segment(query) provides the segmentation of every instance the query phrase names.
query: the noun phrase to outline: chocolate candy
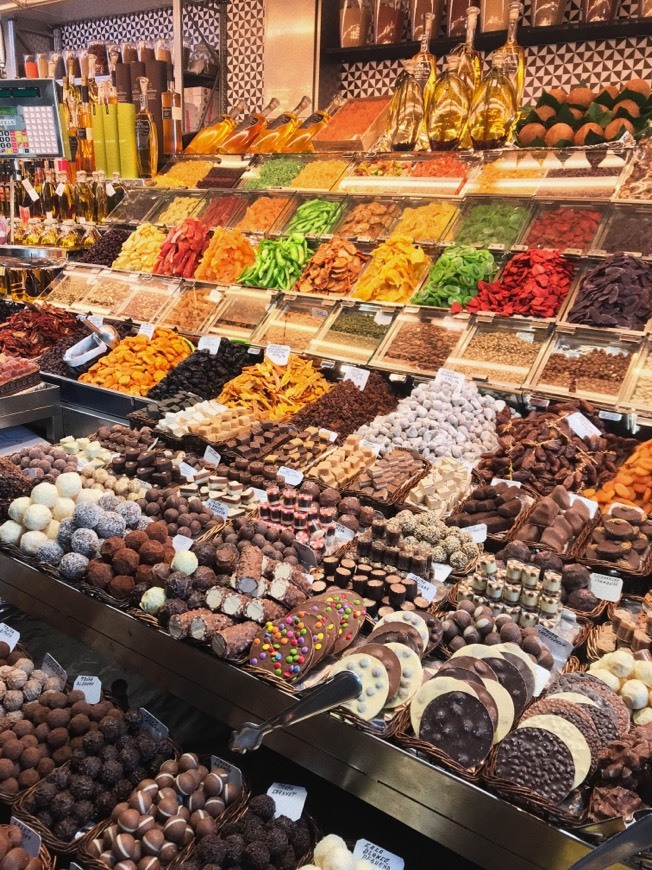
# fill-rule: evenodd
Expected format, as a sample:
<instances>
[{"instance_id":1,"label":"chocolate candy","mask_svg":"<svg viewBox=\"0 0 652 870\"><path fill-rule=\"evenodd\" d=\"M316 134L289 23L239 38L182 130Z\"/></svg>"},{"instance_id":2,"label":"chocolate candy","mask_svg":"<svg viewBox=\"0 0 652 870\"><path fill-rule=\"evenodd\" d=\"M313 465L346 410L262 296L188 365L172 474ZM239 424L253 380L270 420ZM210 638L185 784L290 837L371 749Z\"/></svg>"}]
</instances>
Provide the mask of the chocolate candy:
<instances>
[{"instance_id":1,"label":"chocolate candy","mask_svg":"<svg viewBox=\"0 0 652 870\"><path fill-rule=\"evenodd\" d=\"M399 490L412 478L423 469L423 462L407 451L397 449L389 452L379 459L369 468L361 473L350 485L352 489L360 491L364 496L382 501L391 501Z\"/></svg>"},{"instance_id":2,"label":"chocolate candy","mask_svg":"<svg viewBox=\"0 0 652 870\"><path fill-rule=\"evenodd\" d=\"M582 283L577 297L568 317L569 322L599 327L620 327L638 330L644 329L652 311L650 296L652 285L652 265L637 258L621 254L615 254L605 260L587 273Z\"/></svg>"},{"instance_id":3,"label":"chocolate candy","mask_svg":"<svg viewBox=\"0 0 652 870\"><path fill-rule=\"evenodd\" d=\"M419 738L434 745L464 768L470 769L481 763L486 757L491 749L494 733L494 727L486 707L478 698L463 692L452 692L433 699L426 707L422 716Z\"/></svg>"},{"instance_id":4,"label":"chocolate candy","mask_svg":"<svg viewBox=\"0 0 652 870\"><path fill-rule=\"evenodd\" d=\"M159 400L167 398L181 391L187 391L200 396L204 399L210 399L219 395L225 383L241 373L243 367L248 361L247 350L243 345L235 344L223 337L216 355L206 350L197 350L168 373L148 394L148 398Z\"/></svg>"},{"instance_id":5,"label":"chocolate candy","mask_svg":"<svg viewBox=\"0 0 652 870\"><path fill-rule=\"evenodd\" d=\"M521 727L507 736L500 744L496 755L495 772L499 778L535 792L541 797L554 803L560 803L569 793L573 786L575 767L571 751L562 739L550 732L541 728Z\"/></svg>"}]
</instances>

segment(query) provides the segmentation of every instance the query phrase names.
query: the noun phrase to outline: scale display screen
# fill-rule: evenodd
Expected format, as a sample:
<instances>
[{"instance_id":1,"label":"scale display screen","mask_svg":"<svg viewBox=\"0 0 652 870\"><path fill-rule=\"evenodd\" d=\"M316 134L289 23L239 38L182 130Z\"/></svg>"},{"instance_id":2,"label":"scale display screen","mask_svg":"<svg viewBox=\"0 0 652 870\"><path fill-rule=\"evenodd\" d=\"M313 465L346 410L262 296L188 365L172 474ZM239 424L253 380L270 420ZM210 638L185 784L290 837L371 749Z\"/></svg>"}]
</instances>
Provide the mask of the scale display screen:
<instances>
[{"instance_id":1,"label":"scale display screen","mask_svg":"<svg viewBox=\"0 0 652 870\"><path fill-rule=\"evenodd\" d=\"M61 156L63 151L55 85L53 81L48 79L30 80L29 85L20 80L5 80L0 83L0 159L14 158L18 159Z\"/></svg>"}]
</instances>

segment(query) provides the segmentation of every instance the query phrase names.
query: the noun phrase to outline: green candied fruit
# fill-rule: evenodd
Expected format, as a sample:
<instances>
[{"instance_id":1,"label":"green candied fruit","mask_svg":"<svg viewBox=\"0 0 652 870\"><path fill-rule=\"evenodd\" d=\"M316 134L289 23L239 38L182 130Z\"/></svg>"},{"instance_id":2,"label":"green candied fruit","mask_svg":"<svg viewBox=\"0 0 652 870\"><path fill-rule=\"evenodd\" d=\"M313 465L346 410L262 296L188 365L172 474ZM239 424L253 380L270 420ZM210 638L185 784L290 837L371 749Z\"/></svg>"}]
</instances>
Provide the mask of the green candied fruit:
<instances>
[{"instance_id":1,"label":"green candied fruit","mask_svg":"<svg viewBox=\"0 0 652 870\"><path fill-rule=\"evenodd\" d=\"M416 304L439 307L449 307L457 303L463 307L478 293L478 281L490 281L498 269L492 253L484 249L456 244L446 249L432 266L425 284L416 292L411 301Z\"/></svg>"}]
</instances>

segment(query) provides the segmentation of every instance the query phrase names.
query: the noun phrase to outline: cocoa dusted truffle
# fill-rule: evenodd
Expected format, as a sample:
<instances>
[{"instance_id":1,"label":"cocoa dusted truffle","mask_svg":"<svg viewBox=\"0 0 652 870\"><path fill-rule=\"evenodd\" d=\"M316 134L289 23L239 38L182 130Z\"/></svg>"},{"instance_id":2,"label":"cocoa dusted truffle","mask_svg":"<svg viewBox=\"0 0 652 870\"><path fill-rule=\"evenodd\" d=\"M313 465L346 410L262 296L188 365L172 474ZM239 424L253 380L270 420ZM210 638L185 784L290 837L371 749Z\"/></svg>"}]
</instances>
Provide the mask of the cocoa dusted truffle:
<instances>
[{"instance_id":1,"label":"cocoa dusted truffle","mask_svg":"<svg viewBox=\"0 0 652 870\"><path fill-rule=\"evenodd\" d=\"M209 835L201 840L197 846L197 851L203 865L208 864L216 864L221 866L225 861L229 852L227 841L222 839L216 835ZM240 848L240 855L242 850Z\"/></svg>"},{"instance_id":2,"label":"cocoa dusted truffle","mask_svg":"<svg viewBox=\"0 0 652 870\"><path fill-rule=\"evenodd\" d=\"M232 864L237 864L241 863L242 857L246 844L244 838L238 834L233 834L226 838L225 842L227 847L226 856L226 861Z\"/></svg>"},{"instance_id":3,"label":"cocoa dusted truffle","mask_svg":"<svg viewBox=\"0 0 652 870\"><path fill-rule=\"evenodd\" d=\"M242 866L248 870L265 870L270 861L270 853L264 842L252 842L247 845L243 851L242 856Z\"/></svg>"},{"instance_id":4,"label":"cocoa dusted truffle","mask_svg":"<svg viewBox=\"0 0 652 870\"><path fill-rule=\"evenodd\" d=\"M133 575L139 563L139 553L126 547L115 554L112 560L112 566L115 572L120 575Z\"/></svg>"},{"instance_id":5,"label":"cocoa dusted truffle","mask_svg":"<svg viewBox=\"0 0 652 870\"><path fill-rule=\"evenodd\" d=\"M94 793L94 785L93 781L90 777L80 774L71 776L69 788L71 795L78 800L85 800L93 797Z\"/></svg>"},{"instance_id":6,"label":"cocoa dusted truffle","mask_svg":"<svg viewBox=\"0 0 652 870\"><path fill-rule=\"evenodd\" d=\"M277 827L273 827L266 830L264 840L269 850L272 859L282 854L287 850L289 843L286 832L281 828Z\"/></svg>"},{"instance_id":7,"label":"cocoa dusted truffle","mask_svg":"<svg viewBox=\"0 0 652 870\"><path fill-rule=\"evenodd\" d=\"M87 776L94 780L98 778L103 767L102 762L98 757L94 757L90 756L82 760L79 767L79 771L82 775Z\"/></svg>"},{"instance_id":8,"label":"cocoa dusted truffle","mask_svg":"<svg viewBox=\"0 0 652 870\"><path fill-rule=\"evenodd\" d=\"M70 815L75 802L71 794L67 792L61 792L53 797L49 804L51 811L55 819L61 819Z\"/></svg>"},{"instance_id":9,"label":"cocoa dusted truffle","mask_svg":"<svg viewBox=\"0 0 652 870\"><path fill-rule=\"evenodd\" d=\"M61 840L68 841L72 840L77 832L78 828L78 824L71 816L56 823L52 832Z\"/></svg>"},{"instance_id":10,"label":"cocoa dusted truffle","mask_svg":"<svg viewBox=\"0 0 652 870\"><path fill-rule=\"evenodd\" d=\"M87 823L93 819L95 812L95 806L91 801L83 800L75 803L72 811L72 815L79 827L83 827Z\"/></svg>"},{"instance_id":11,"label":"cocoa dusted truffle","mask_svg":"<svg viewBox=\"0 0 652 870\"><path fill-rule=\"evenodd\" d=\"M250 800L248 809L250 813L254 814L264 821L268 821L273 819L276 809L276 805L274 800L271 796L264 794L256 796Z\"/></svg>"},{"instance_id":12,"label":"cocoa dusted truffle","mask_svg":"<svg viewBox=\"0 0 652 870\"><path fill-rule=\"evenodd\" d=\"M88 732L83 738L82 743L83 750L89 755L97 755L105 744L104 736L98 731Z\"/></svg>"},{"instance_id":13,"label":"cocoa dusted truffle","mask_svg":"<svg viewBox=\"0 0 652 870\"><path fill-rule=\"evenodd\" d=\"M109 786L115 785L123 777L124 773L123 766L117 761L108 761L104 763L100 777L101 781L105 783Z\"/></svg>"}]
</instances>

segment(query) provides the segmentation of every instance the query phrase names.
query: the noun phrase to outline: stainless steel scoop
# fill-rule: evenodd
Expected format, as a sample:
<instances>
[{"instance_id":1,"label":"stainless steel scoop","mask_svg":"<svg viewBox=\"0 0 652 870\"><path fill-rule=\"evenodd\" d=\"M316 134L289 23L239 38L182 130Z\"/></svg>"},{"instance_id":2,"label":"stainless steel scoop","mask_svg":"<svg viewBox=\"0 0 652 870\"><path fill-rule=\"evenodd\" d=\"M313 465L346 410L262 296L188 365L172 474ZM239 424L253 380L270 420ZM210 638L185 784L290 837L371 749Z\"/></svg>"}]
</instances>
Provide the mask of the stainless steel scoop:
<instances>
[{"instance_id":1,"label":"stainless steel scoop","mask_svg":"<svg viewBox=\"0 0 652 870\"><path fill-rule=\"evenodd\" d=\"M621 832L610 838L572 865L568 870L602 870L620 862L625 862L635 855L652 847L652 813L635 822Z\"/></svg>"}]
</instances>

